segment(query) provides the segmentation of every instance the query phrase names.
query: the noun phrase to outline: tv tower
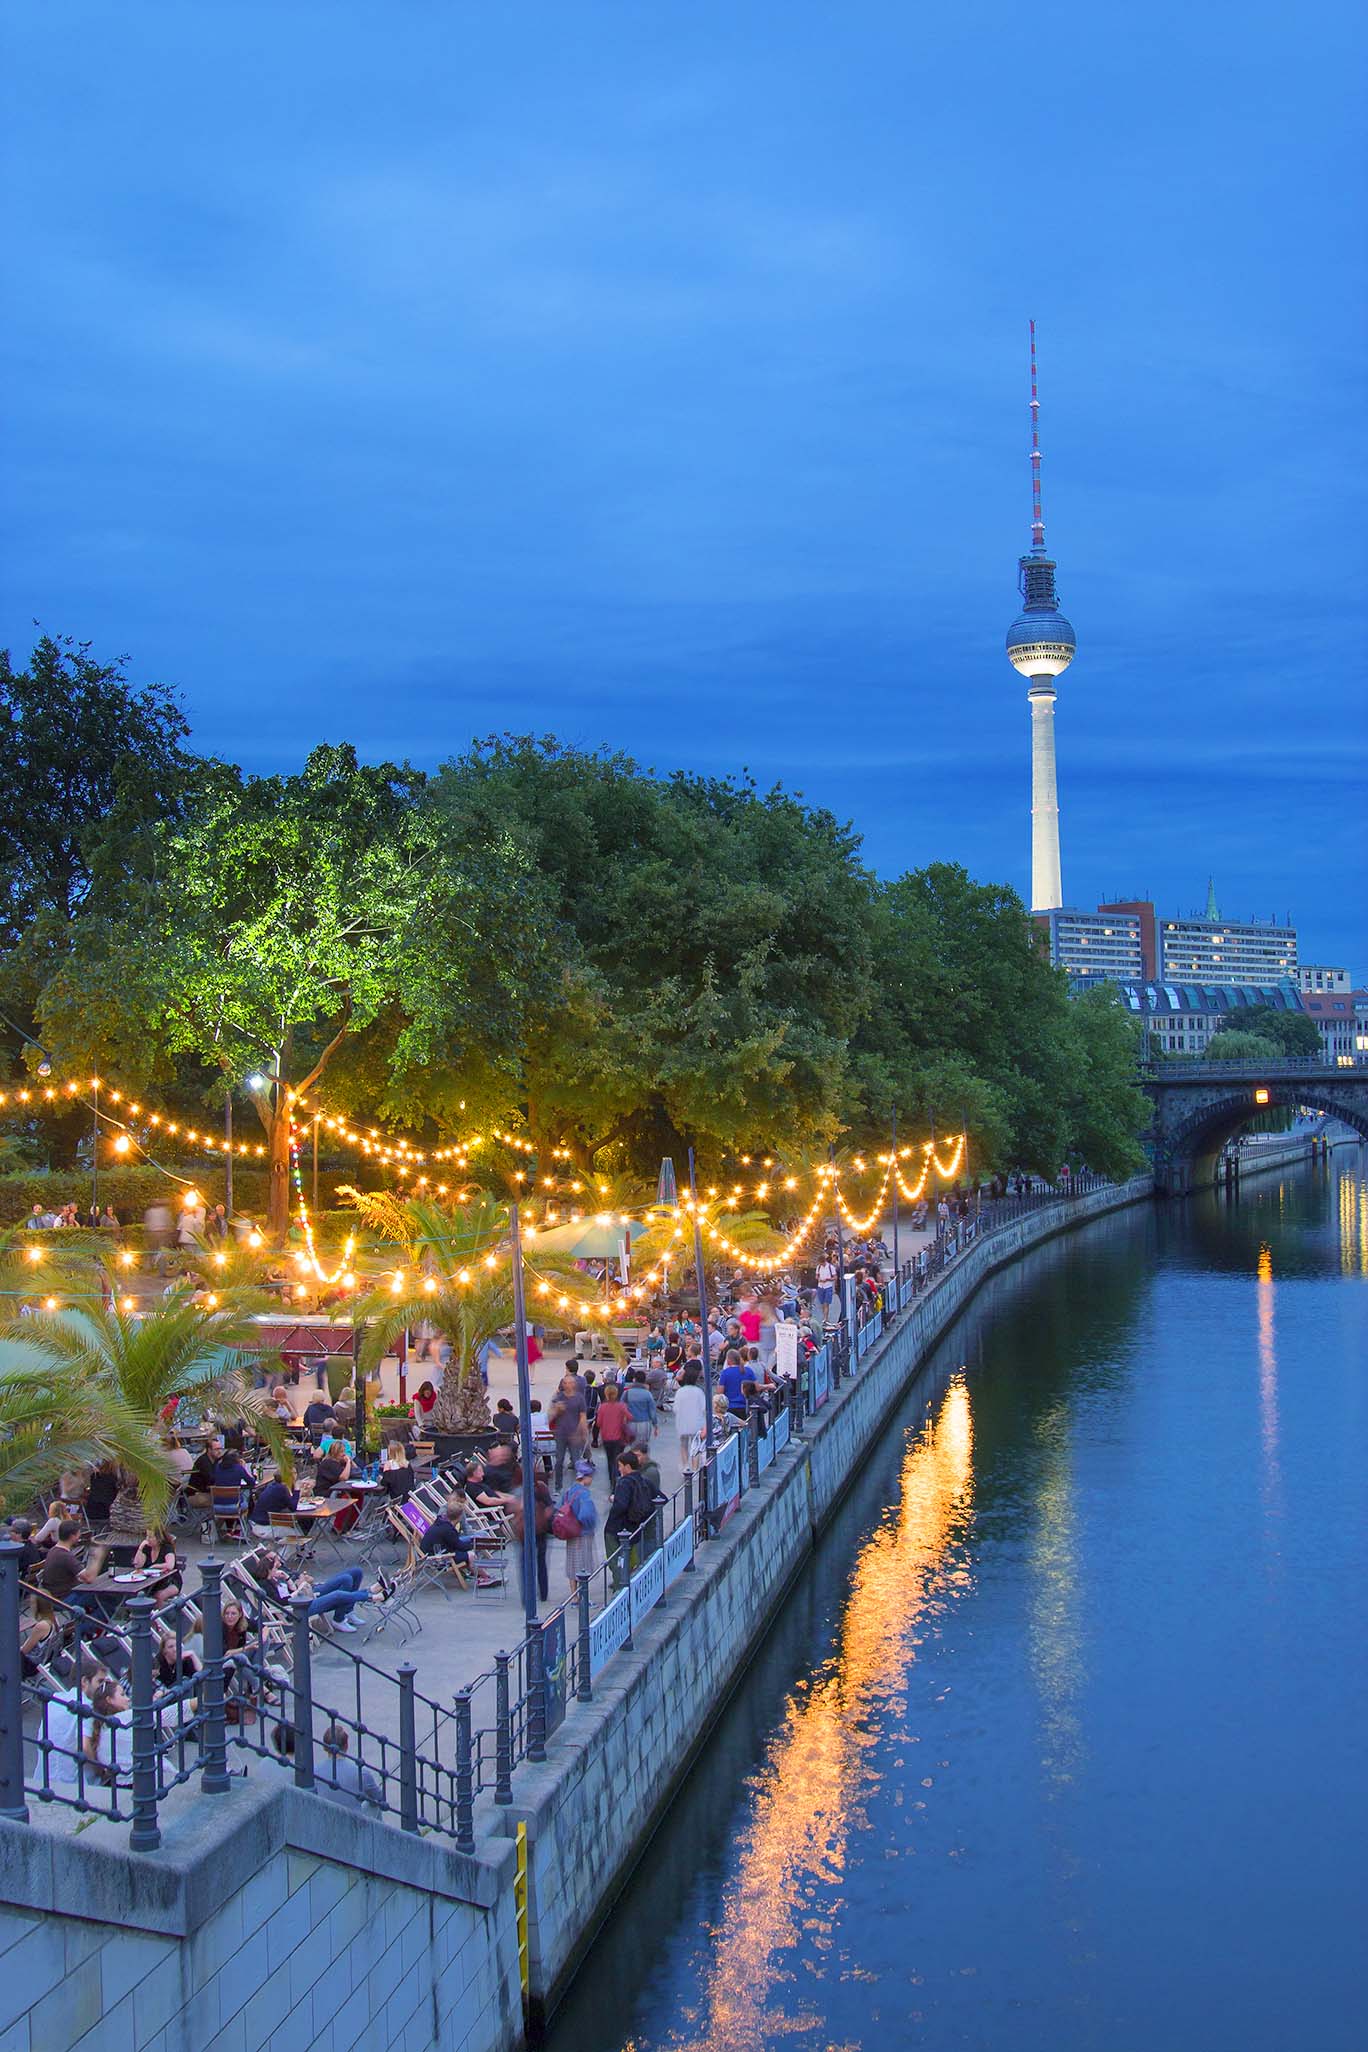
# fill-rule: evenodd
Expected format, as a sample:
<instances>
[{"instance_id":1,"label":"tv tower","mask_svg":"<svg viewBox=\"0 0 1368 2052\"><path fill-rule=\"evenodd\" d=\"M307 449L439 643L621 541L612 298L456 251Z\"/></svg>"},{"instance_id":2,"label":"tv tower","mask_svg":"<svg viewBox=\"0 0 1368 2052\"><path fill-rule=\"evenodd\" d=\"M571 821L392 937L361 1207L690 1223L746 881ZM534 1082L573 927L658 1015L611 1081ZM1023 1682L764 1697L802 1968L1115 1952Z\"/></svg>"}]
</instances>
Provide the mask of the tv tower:
<instances>
[{"instance_id":1,"label":"tv tower","mask_svg":"<svg viewBox=\"0 0 1368 2052\"><path fill-rule=\"evenodd\" d=\"M1056 562L1046 554L1042 516L1035 324L1030 321L1030 378L1032 505L1031 549L1019 559L1019 586L1024 602L1022 612L1009 630L1005 641L1009 660L1019 673L1031 680L1028 695L1032 726L1032 911L1045 911L1062 906L1062 893L1054 728L1055 678L1066 669L1074 656L1076 644L1073 628L1059 610L1055 584Z\"/></svg>"}]
</instances>

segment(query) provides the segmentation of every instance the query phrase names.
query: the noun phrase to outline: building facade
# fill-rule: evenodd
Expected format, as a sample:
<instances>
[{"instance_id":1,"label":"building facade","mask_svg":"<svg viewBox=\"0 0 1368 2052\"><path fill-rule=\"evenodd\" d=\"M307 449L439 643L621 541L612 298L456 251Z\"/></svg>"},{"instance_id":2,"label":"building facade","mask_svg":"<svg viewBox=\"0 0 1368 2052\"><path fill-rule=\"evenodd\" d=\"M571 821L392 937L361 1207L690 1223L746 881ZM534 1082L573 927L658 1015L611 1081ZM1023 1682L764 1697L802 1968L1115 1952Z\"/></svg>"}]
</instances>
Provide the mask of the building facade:
<instances>
[{"instance_id":1,"label":"building facade","mask_svg":"<svg viewBox=\"0 0 1368 2052\"><path fill-rule=\"evenodd\" d=\"M1121 982L1145 980L1146 970L1139 914L1101 908L1096 913L1068 908L1059 908L1034 915L1039 929L1047 936L1051 963L1066 970L1075 986L1083 987L1104 981Z\"/></svg>"},{"instance_id":2,"label":"building facade","mask_svg":"<svg viewBox=\"0 0 1368 2052\"><path fill-rule=\"evenodd\" d=\"M1301 994L1289 978L1273 986L1191 983L1167 980L1123 983L1120 990L1121 1002L1143 1027L1143 1058L1158 1056L1200 1056L1212 1038L1225 1027L1238 1028L1240 1012L1262 1007L1300 1015L1306 1008Z\"/></svg>"},{"instance_id":3,"label":"building facade","mask_svg":"<svg viewBox=\"0 0 1368 2052\"><path fill-rule=\"evenodd\" d=\"M1243 922L1204 916L1199 918L1163 919L1159 929L1160 960L1159 975L1165 981L1183 980L1198 983L1275 986L1287 979L1295 983L1298 971L1296 930L1292 926L1254 921Z\"/></svg>"},{"instance_id":4,"label":"building facade","mask_svg":"<svg viewBox=\"0 0 1368 2052\"><path fill-rule=\"evenodd\" d=\"M1351 1067L1355 1065L1355 1045L1356 1019L1354 999L1349 992L1302 992L1303 1009L1314 1020L1321 1038L1322 1057L1330 1066Z\"/></svg>"},{"instance_id":5,"label":"building facade","mask_svg":"<svg viewBox=\"0 0 1368 2052\"><path fill-rule=\"evenodd\" d=\"M1302 964L1298 967L1297 978L1299 988L1305 993L1333 993L1352 996L1352 981L1347 969L1322 965Z\"/></svg>"}]
</instances>

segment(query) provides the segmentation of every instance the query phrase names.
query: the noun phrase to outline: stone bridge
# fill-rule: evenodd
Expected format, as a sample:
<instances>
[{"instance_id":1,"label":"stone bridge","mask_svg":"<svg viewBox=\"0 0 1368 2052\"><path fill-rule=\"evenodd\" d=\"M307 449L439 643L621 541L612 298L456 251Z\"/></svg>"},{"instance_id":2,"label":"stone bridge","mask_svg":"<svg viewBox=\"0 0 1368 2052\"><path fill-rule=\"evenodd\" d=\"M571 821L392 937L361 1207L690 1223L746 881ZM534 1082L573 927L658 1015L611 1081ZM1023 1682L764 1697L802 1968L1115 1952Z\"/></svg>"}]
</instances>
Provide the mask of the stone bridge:
<instances>
[{"instance_id":1,"label":"stone bridge","mask_svg":"<svg viewBox=\"0 0 1368 2052\"><path fill-rule=\"evenodd\" d=\"M1155 1109L1151 1140L1156 1187L1165 1194L1180 1195L1213 1179L1217 1159L1226 1143L1267 1108L1316 1109L1341 1120L1368 1140L1368 1069L1337 1070L1316 1061L1276 1060L1261 1068L1244 1063L1174 1062L1145 1070L1141 1082Z\"/></svg>"}]
</instances>

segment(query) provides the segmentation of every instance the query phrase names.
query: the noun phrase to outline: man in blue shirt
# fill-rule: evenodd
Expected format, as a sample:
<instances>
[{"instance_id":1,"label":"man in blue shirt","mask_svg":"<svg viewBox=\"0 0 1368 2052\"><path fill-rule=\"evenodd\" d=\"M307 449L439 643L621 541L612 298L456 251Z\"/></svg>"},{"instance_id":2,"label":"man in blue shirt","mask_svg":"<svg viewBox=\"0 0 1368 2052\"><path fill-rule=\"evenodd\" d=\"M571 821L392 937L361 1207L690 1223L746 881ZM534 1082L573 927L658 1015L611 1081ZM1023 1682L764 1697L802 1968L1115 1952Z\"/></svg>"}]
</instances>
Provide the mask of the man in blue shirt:
<instances>
[{"instance_id":1,"label":"man in blue shirt","mask_svg":"<svg viewBox=\"0 0 1368 2052\"><path fill-rule=\"evenodd\" d=\"M747 1406L743 1391L744 1372L738 1350L730 1347L726 1355L724 1365L718 1377L718 1385L726 1396L729 1410L742 1418L746 1415Z\"/></svg>"}]
</instances>

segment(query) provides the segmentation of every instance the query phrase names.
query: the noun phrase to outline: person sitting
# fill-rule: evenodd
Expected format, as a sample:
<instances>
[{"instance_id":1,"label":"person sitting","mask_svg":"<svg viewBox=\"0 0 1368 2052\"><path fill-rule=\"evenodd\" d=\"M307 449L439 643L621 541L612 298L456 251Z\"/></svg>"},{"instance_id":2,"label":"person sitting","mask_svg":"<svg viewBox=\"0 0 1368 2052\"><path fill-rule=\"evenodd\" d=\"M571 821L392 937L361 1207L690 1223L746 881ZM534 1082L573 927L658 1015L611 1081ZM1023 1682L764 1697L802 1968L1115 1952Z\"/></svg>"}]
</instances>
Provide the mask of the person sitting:
<instances>
[{"instance_id":1,"label":"person sitting","mask_svg":"<svg viewBox=\"0 0 1368 2052\"><path fill-rule=\"evenodd\" d=\"M447 1554L454 1556L459 1568L464 1568L475 1549L475 1540L464 1533L466 1498L463 1489L454 1488L447 1499L442 1512L433 1521L421 1540L420 1549L424 1556Z\"/></svg>"},{"instance_id":2,"label":"person sitting","mask_svg":"<svg viewBox=\"0 0 1368 2052\"><path fill-rule=\"evenodd\" d=\"M256 1497L253 1509L253 1519L256 1524L267 1525L274 1516L292 1514L299 1508L299 1489L287 1487L277 1468L267 1469L266 1478Z\"/></svg>"},{"instance_id":3,"label":"person sitting","mask_svg":"<svg viewBox=\"0 0 1368 2052\"><path fill-rule=\"evenodd\" d=\"M512 1402L506 1397L501 1397L496 1402L492 1422L495 1430L502 1436L511 1440L516 1438L519 1429L517 1414Z\"/></svg>"},{"instance_id":4,"label":"person sitting","mask_svg":"<svg viewBox=\"0 0 1368 2052\"><path fill-rule=\"evenodd\" d=\"M332 1438L317 1465L315 1476L315 1486L318 1494L326 1498L351 1477L352 1464L347 1451L346 1442L338 1438Z\"/></svg>"},{"instance_id":5,"label":"person sitting","mask_svg":"<svg viewBox=\"0 0 1368 2052\"><path fill-rule=\"evenodd\" d=\"M326 1757L315 1780L315 1792L324 1798L345 1807L363 1809L367 1807L382 1808L384 1800L380 1783L371 1771L349 1756L349 1736L346 1728L334 1722L322 1733L322 1744Z\"/></svg>"},{"instance_id":6,"label":"person sitting","mask_svg":"<svg viewBox=\"0 0 1368 2052\"><path fill-rule=\"evenodd\" d=\"M384 1464L380 1473L380 1481L390 1501L397 1503L407 1500L415 1485L415 1473L403 1444L398 1441L392 1441L387 1444Z\"/></svg>"},{"instance_id":7,"label":"person sitting","mask_svg":"<svg viewBox=\"0 0 1368 2052\"><path fill-rule=\"evenodd\" d=\"M491 1501L521 1486L522 1473L514 1448L505 1442L492 1447L484 1464L483 1493L475 1496L477 1502Z\"/></svg>"},{"instance_id":8,"label":"person sitting","mask_svg":"<svg viewBox=\"0 0 1368 2052\"><path fill-rule=\"evenodd\" d=\"M303 1416L303 1425L311 1431L333 1426L335 1416L334 1407L320 1392L306 1407Z\"/></svg>"},{"instance_id":9,"label":"person sitting","mask_svg":"<svg viewBox=\"0 0 1368 2052\"><path fill-rule=\"evenodd\" d=\"M240 1451L225 1447L220 1457L215 1463L211 1472L211 1484L213 1489L236 1489L247 1492L249 1496L253 1486L252 1474L245 1464Z\"/></svg>"},{"instance_id":10,"label":"person sitting","mask_svg":"<svg viewBox=\"0 0 1368 2052\"><path fill-rule=\"evenodd\" d=\"M117 1720L129 1707L129 1699L121 1684L104 1667L96 1666L82 1673L78 1688L50 1702L46 1708L42 1730L49 1748L47 1763L49 1779L53 1784L74 1785L87 1778L109 1785L117 1775Z\"/></svg>"},{"instance_id":11,"label":"person sitting","mask_svg":"<svg viewBox=\"0 0 1368 2052\"><path fill-rule=\"evenodd\" d=\"M279 1422L286 1425L291 1425L295 1422L294 1415L294 1408L288 1389L282 1384L272 1389L270 1397L270 1414Z\"/></svg>"},{"instance_id":12,"label":"person sitting","mask_svg":"<svg viewBox=\"0 0 1368 2052\"><path fill-rule=\"evenodd\" d=\"M349 1567L316 1586L307 1574L293 1579L285 1570L279 1554L269 1551L246 1563L252 1578L279 1604L284 1605L296 1596L308 1596L308 1617L330 1616L335 1630L354 1633L356 1627L348 1615L355 1606L383 1600L389 1595L391 1586L382 1574L374 1587L362 1588L363 1572L360 1566Z\"/></svg>"},{"instance_id":13,"label":"person sitting","mask_svg":"<svg viewBox=\"0 0 1368 2052\"><path fill-rule=\"evenodd\" d=\"M20 1580L27 1581L35 1568L40 1567L46 1556L46 1550L34 1539L32 1521L27 1518L17 1517L8 1521L7 1534L11 1541L20 1545L22 1549L18 1564Z\"/></svg>"},{"instance_id":14,"label":"person sitting","mask_svg":"<svg viewBox=\"0 0 1368 2052\"><path fill-rule=\"evenodd\" d=\"M151 1527L133 1553L131 1565L134 1571L151 1570L156 1578L140 1592L158 1601L168 1592L180 1593L182 1577L175 1544L169 1533L162 1527Z\"/></svg>"},{"instance_id":15,"label":"person sitting","mask_svg":"<svg viewBox=\"0 0 1368 2052\"><path fill-rule=\"evenodd\" d=\"M84 1607L82 1587L98 1578L108 1554L108 1547L95 1547L83 1565L75 1549L81 1539L82 1527L78 1520L64 1519L59 1524L55 1542L48 1552L38 1578L40 1590L57 1602L76 1607Z\"/></svg>"},{"instance_id":16,"label":"person sitting","mask_svg":"<svg viewBox=\"0 0 1368 2052\"><path fill-rule=\"evenodd\" d=\"M220 1434L213 1434L192 1464L186 1483L189 1500L200 1508L208 1505L213 1484L214 1469L225 1454L224 1440Z\"/></svg>"}]
</instances>

